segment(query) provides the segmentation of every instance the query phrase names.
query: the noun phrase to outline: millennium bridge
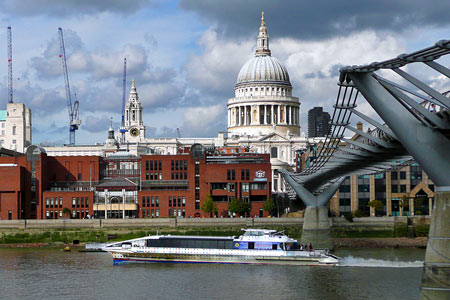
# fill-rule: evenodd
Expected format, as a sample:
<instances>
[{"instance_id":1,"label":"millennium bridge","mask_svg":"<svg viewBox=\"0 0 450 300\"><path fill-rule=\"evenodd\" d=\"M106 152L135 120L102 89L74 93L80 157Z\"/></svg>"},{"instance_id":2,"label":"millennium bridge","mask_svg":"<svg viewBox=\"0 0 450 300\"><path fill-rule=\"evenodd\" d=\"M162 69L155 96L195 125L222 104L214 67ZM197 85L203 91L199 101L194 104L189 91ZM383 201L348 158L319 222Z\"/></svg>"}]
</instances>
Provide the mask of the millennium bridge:
<instances>
[{"instance_id":1,"label":"millennium bridge","mask_svg":"<svg viewBox=\"0 0 450 300\"><path fill-rule=\"evenodd\" d=\"M430 47L381 62L374 62L366 65L341 67L338 85L338 92L331 123L331 127L324 143L319 148L317 157L311 165L300 173L282 172L283 178L307 206L304 217L304 222L301 243L312 243L318 247L332 247L332 239L328 219L328 211L326 206L346 176L378 173L404 166L414 160L420 165L436 185L436 195L434 203L423 271L420 299L450 299L450 104L449 91L440 91L426 82L425 74L432 73L445 81L444 86L450 87L450 69L436 61L450 58L445 56L450 53L450 40L442 40ZM360 94L380 117L375 119L359 111L357 103ZM351 125L352 117L363 120L375 128L365 133ZM356 138L346 139L344 135L348 130L356 134ZM427 68L424 73L421 68Z\"/></svg>"}]
</instances>

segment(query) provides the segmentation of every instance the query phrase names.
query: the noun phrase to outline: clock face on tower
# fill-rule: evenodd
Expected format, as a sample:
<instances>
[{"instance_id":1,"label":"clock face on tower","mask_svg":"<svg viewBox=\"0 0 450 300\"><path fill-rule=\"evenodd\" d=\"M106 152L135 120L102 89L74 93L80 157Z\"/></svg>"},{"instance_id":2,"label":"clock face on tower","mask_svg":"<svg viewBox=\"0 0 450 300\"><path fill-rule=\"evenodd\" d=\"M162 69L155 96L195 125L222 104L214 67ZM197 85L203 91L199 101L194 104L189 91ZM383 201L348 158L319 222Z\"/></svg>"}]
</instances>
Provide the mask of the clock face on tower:
<instances>
[{"instance_id":1,"label":"clock face on tower","mask_svg":"<svg viewBox=\"0 0 450 300\"><path fill-rule=\"evenodd\" d=\"M130 135L134 137L137 137L139 134L139 129L137 128L131 128L130 131Z\"/></svg>"}]
</instances>

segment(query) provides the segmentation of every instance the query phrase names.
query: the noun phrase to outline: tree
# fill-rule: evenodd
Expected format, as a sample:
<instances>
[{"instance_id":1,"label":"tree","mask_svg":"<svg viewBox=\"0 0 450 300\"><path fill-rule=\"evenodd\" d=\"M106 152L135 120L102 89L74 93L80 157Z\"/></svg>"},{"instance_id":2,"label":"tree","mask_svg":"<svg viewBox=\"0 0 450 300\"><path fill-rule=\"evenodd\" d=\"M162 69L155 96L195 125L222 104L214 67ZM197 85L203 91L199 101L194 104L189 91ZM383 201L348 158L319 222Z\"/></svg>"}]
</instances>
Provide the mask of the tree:
<instances>
[{"instance_id":1,"label":"tree","mask_svg":"<svg viewBox=\"0 0 450 300\"><path fill-rule=\"evenodd\" d=\"M403 195L401 200L399 202L400 212L400 216L404 215L403 214L403 211L404 209L409 207L409 198L405 195Z\"/></svg>"},{"instance_id":2,"label":"tree","mask_svg":"<svg viewBox=\"0 0 450 300\"><path fill-rule=\"evenodd\" d=\"M71 211L69 208L65 207L66 208L63 208L62 212L65 217L70 217Z\"/></svg>"},{"instance_id":3,"label":"tree","mask_svg":"<svg viewBox=\"0 0 450 300\"><path fill-rule=\"evenodd\" d=\"M241 216L243 216L250 211L250 205L241 199L239 199L233 198L230 202L228 206L229 211L233 213L235 213Z\"/></svg>"},{"instance_id":4,"label":"tree","mask_svg":"<svg viewBox=\"0 0 450 300\"><path fill-rule=\"evenodd\" d=\"M200 209L206 213L209 213L210 217L212 217L212 214L218 212L217 204L215 203L214 202L212 196L209 194L208 193L205 197L205 199Z\"/></svg>"},{"instance_id":5,"label":"tree","mask_svg":"<svg viewBox=\"0 0 450 300\"><path fill-rule=\"evenodd\" d=\"M270 196L264 203L263 209L269 213L271 215L272 215L275 209L275 204L272 198Z\"/></svg>"},{"instance_id":6,"label":"tree","mask_svg":"<svg viewBox=\"0 0 450 300\"><path fill-rule=\"evenodd\" d=\"M378 200L373 200L368 202L369 207L370 207L374 208L375 212L376 215L376 211L382 208L383 206L383 205L382 201Z\"/></svg>"}]
</instances>

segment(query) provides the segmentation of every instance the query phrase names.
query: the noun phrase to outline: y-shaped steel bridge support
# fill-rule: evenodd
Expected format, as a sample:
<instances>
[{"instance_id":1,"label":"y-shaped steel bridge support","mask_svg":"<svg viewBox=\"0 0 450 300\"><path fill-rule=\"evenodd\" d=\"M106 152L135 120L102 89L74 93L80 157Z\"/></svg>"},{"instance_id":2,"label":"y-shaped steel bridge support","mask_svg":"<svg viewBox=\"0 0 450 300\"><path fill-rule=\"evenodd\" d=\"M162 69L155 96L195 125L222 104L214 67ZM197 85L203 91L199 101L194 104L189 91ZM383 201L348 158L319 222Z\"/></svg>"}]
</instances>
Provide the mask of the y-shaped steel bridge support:
<instances>
[{"instance_id":1,"label":"y-shaped steel bridge support","mask_svg":"<svg viewBox=\"0 0 450 300\"><path fill-rule=\"evenodd\" d=\"M344 176L336 181L319 194L315 195L308 190L302 185L296 183L292 177L286 171L280 171L283 177L290 185L301 199L307 206L305 212L301 240L301 244L312 244L314 248L324 248L331 249L333 248L332 235L329 223L327 204L333 196L345 178Z\"/></svg>"}]
</instances>

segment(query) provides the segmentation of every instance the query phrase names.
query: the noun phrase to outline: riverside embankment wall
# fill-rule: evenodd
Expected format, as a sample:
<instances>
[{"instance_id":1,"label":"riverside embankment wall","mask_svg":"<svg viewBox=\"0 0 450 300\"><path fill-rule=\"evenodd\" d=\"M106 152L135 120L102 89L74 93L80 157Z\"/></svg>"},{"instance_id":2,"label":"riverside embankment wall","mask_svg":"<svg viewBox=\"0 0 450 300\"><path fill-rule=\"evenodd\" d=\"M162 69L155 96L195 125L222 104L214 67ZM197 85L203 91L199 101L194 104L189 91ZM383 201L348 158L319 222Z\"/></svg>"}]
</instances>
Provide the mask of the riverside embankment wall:
<instances>
[{"instance_id":1,"label":"riverside embankment wall","mask_svg":"<svg viewBox=\"0 0 450 300\"><path fill-rule=\"evenodd\" d=\"M72 219L44 220L0 220L0 243L58 242L56 241L69 242L76 240L82 242L103 241L114 239L121 239L137 237L158 232L162 234L193 234L216 235L240 235L240 229L249 227L285 230L287 234L295 238L300 238L304 218L187 218L159 218L157 219L88 219L84 220ZM408 223L410 232L412 228L416 236L427 236L430 221L429 217L382 217L354 218L352 222L342 218L329 218L334 237L403 237L408 235Z\"/></svg>"}]
</instances>

